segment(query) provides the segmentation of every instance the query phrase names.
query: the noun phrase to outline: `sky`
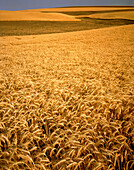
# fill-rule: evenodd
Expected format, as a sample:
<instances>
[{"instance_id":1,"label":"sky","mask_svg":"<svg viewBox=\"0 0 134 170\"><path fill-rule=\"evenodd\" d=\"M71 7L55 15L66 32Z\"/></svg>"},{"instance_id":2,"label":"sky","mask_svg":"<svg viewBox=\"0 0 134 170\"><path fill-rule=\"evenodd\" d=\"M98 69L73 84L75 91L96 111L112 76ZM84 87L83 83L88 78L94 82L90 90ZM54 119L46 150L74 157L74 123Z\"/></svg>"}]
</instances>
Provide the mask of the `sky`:
<instances>
[{"instance_id":1,"label":"sky","mask_svg":"<svg viewBox=\"0 0 134 170\"><path fill-rule=\"evenodd\" d=\"M46 8L57 7L74 6L99 6L116 5L125 6L125 5L129 6L134 5L134 0L0 0L0 10L14 10L31 9Z\"/></svg>"}]
</instances>

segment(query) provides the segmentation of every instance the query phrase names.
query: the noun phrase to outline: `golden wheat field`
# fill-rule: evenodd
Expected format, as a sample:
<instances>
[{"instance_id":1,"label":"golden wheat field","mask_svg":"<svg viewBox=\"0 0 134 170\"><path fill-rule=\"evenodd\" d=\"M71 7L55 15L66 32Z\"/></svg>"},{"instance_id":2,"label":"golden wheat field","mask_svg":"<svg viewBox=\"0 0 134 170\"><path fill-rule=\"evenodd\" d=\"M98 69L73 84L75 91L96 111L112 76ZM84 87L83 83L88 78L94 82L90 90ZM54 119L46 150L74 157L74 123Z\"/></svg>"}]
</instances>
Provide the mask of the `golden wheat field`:
<instances>
[{"instance_id":1,"label":"golden wheat field","mask_svg":"<svg viewBox=\"0 0 134 170\"><path fill-rule=\"evenodd\" d=\"M17 170L21 169L32 170L130 170L134 169L134 50L134 25L126 25L124 26L116 26L108 28L101 28L101 29L42 35L8 36L0 37L0 169L5 170Z\"/></svg>"},{"instance_id":2,"label":"golden wheat field","mask_svg":"<svg viewBox=\"0 0 134 170\"><path fill-rule=\"evenodd\" d=\"M69 8L57 8L39 9L34 9L15 11L10 11L0 10L0 21L80 21L80 19L78 19L74 16L67 15L62 13L62 12L66 12L89 11L93 12L100 11L119 11L117 12L106 13L100 14L95 14L89 15L89 17L96 18L107 18L105 19L114 18L119 18L134 19L134 12L132 11L123 12L122 10L134 10L134 7L95 7L79 7L71 8L67 7ZM79 15L79 17L83 17L88 15ZM42 13L43 12L45 13ZM50 13L47 13L48 12Z\"/></svg>"},{"instance_id":3,"label":"golden wheat field","mask_svg":"<svg viewBox=\"0 0 134 170\"><path fill-rule=\"evenodd\" d=\"M134 11L130 11L124 12L120 11L122 12L115 12L107 13L99 14L95 14L89 15L89 17L94 18L109 19L121 18L125 19L123 18L127 19L134 20Z\"/></svg>"},{"instance_id":4,"label":"golden wheat field","mask_svg":"<svg viewBox=\"0 0 134 170\"><path fill-rule=\"evenodd\" d=\"M45 14L37 11L37 12L33 10L29 11L27 10L25 11L1 11L0 14L0 21L79 21L79 19L75 19L75 17L60 13L49 13Z\"/></svg>"},{"instance_id":5,"label":"golden wheat field","mask_svg":"<svg viewBox=\"0 0 134 170\"><path fill-rule=\"evenodd\" d=\"M121 6L122 7L118 6L113 7L111 6L112 7L101 6L95 7L97 6L93 7L95 6L88 6L82 7L83 6L79 7L67 7L53 8L47 8L35 9L21 10L26 12L29 11L31 12L36 11L46 11L53 12L51 11L63 12L63 11L65 12L74 11L72 12L77 11L99 11L112 10L110 11L115 10L123 10L134 9L133 5L132 7L123 6L125 7Z\"/></svg>"}]
</instances>

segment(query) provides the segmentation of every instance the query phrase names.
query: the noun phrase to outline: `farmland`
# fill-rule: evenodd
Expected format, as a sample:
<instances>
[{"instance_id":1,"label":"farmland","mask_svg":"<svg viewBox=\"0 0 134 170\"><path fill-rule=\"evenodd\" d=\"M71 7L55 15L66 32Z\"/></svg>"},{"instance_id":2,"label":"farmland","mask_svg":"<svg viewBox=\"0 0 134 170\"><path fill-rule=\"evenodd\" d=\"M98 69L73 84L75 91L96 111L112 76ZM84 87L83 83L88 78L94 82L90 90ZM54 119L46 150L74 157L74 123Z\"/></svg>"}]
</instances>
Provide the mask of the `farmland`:
<instances>
[{"instance_id":1,"label":"farmland","mask_svg":"<svg viewBox=\"0 0 134 170\"><path fill-rule=\"evenodd\" d=\"M80 17L77 12L77 17L82 21L50 21L0 21L3 32L0 33L0 125L0 169L23 169L72 170L82 170L86 169L93 170L121 169L129 170L134 168L134 50L134 29L133 20L120 19L118 20L103 20ZM87 29L85 25L90 23L91 27ZM43 33L44 24L47 28ZM69 9L65 8L64 14ZM55 23L55 28L50 24ZM125 24L118 24L123 21ZM101 27L99 22L103 22ZM104 26L105 21L108 26ZM33 24L34 28L29 26ZM71 14L65 14L69 15L75 16ZM128 24L126 22L133 22ZM58 31L55 31L57 27ZM91 24L92 19L93 25Z\"/></svg>"},{"instance_id":2,"label":"farmland","mask_svg":"<svg viewBox=\"0 0 134 170\"><path fill-rule=\"evenodd\" d=\"M45 10L41 9L35 10L13 11L1 11L0 14L0 36L14 36L31 35L50 34L55 33L59 33L77 31L96 29L114 26L116 26L134 24L134 18L132 15L130 18L130 14L133 14L134 8L125 9L125 8L121 9L115 8L108 8L108 9L103 7L103 8L70 8L48 9ZM116 13L116 17L120 13L121 13L124 12L125 17L126 15L129 17L125 18L115 17L115 14L113 18L105 19L106 18L101 18L102 15L108 15L113 13ZM96 18L95 15L100 16L100 18ZM129 16L128 14L129 11Z\"/></svg>"}]
</instances>

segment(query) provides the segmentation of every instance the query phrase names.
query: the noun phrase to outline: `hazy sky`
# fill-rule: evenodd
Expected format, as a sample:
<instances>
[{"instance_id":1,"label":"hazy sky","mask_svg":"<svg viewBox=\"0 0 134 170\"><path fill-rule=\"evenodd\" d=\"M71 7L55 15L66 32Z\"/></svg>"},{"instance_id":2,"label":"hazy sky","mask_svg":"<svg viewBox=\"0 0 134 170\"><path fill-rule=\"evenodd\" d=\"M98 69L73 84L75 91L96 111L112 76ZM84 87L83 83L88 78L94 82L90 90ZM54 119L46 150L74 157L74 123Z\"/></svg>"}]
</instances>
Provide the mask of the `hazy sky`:
<instances>
[{"instance_id":1,"label":"hazy sky","mask_svg":"<svg viewBox=\"0 0 134 170\"><path fill-rule=\"evenodd\" d=\"M25 9L42 8L58 7L69 6L84 6L105 5L134 5L134 0L0 0L0 10L16 10Z\"/></svg>"}]
</instances>

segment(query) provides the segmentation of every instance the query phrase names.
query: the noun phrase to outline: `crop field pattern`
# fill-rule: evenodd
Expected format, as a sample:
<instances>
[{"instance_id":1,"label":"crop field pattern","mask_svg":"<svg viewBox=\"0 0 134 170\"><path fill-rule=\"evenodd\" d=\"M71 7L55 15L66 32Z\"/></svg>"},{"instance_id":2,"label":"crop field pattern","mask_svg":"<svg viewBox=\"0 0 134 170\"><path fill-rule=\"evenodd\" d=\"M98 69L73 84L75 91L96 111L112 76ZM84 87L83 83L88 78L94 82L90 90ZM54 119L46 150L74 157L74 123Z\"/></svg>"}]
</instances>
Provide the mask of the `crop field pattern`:
<instances>
[{"instance_id":1,"label":"crop field pattern","mask_svg":"<svg viewBox=\"0 0 134 170\"><path fill-rule=\"evenodd\" d=\"M112 25L107 28L103 28L88 30L82 29L82 31L57 31L65 33L59 33L49 34L49 29L47 34L43 35L37 35L42 23L40 20L36 34L35 31L36 27L32 29L30 34L26 31L26 27L21 23L30 22L38 22L36 21L0 21L0 23L6 23L17 27L20 23L24 30L16 32L16 30L11 34L10 30L4 25L6 29L1 35L0 40L0 170L18 170L22 169L31 170L134 170L134 49L134 25L123 24L122 26ZM87 17L83 22L91 19ZM77 21L71 21L73 25ZM69 21L59 23L65 24ZM70 23L69 27L73 28ZM52 29L52 25L48 27Z\"/></svg>"},{"instance_id":2,"label":"crop field pattern","mask_svg":"<svg viewBox=\"0 0 134 170\"><path fill-rule=\"evenodd\" d=\"M29 35L50 34L55 33L59 33L77 31L88 30L101 28L124 25L134 24L134 19L124 18L115 18L107 19L90 17L90 15L98 14L102 14L116 12L118 13L120 11L125 12L129 12L134 13L134 9L125 9L119 10L115 9L117 10L113 10L93 11L44 11L40 10L37 14L37 12L33 15L33 13L29 13L31 16L32 14L34 19L28 17L30 16L25 11L25 15L26 15L24 20L22 20L23 12L19 13L11 14L6 13L6 17L0 13L0 36L10 36ZM39 19L38 17L34 17L37 15L42 16L41 14L44 14L44 19L47 16L48 19L45 21L42 20L43 18ZM10 18L11 17L10 15L20 16L21 18L19 21L18 18L14 20ZM52 20L51 16L55 16L51 14L54 14L58 16L57 21L55 21L56 17ZM69 17L76 17L73 22L73 18L67 20L64 18L68 16ZM2 20L4 17L8 19L9 18L9 20L4 19ZM28 18L30 19L26 19L26 17ZM61 15L61 18L59 18L60 16ZM65 16L62 16L64 14Z\"/></svg>"}]
</instances>

